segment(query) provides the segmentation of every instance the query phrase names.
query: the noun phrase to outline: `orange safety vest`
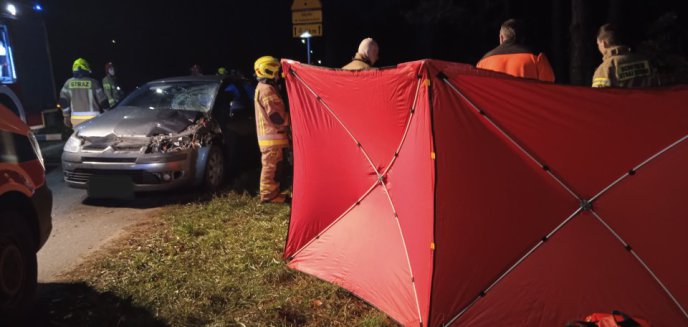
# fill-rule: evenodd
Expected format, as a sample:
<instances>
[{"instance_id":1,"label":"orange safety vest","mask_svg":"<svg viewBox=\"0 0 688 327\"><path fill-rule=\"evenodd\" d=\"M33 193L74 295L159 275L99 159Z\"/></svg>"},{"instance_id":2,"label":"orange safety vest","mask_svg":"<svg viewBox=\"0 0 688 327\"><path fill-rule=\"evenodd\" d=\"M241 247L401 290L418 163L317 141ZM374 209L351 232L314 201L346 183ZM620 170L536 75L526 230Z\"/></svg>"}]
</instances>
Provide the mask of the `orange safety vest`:
<instances>
[{"instance_id":1,"label":"orange safety vest","mask_svg":"<svg viewBox=\"0 0 688 327\"><path fill-rule=\"evenodd\" d=\"M276 87L268 83L259 82L256 88L255 99L255 117L257 130L258 144L261 149L276 147L289 147L288 133L289 123L289 117L286 112L285 105ZM278 115L282 122L278 124L269 118Z\"/></svg>"}]
</instances>

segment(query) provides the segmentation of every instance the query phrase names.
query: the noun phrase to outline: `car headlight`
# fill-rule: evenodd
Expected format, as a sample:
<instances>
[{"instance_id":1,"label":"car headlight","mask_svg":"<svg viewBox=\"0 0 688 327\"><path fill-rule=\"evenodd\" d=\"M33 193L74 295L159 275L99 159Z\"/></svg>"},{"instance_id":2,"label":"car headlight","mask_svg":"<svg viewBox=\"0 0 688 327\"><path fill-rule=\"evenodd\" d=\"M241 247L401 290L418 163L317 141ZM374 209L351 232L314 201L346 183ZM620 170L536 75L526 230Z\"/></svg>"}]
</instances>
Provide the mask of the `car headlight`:
<instances>
[{"instance_id":1,"label":"car headlight","mask_svg":"<svg viewBox=\"0 0 688 327\"><path fill-rule=\"evenodd\" d=\"M41 152L39 144L34 134L30 132L29 135L29 139L33 149L36 156L39 160L45 170L45 166L44 159Z\"/></svg>"},{"instance_id":2,"label":"car headlight","mask_svg":"<svg viewBox=\"0 0 688 327\"><path fill-rule=\"evenodd\" d=\"M73 134L68 140L65 144L64 149L62 149L66 152L77 152L79 151L82 144L81 140L78 138Z\"/></svg>"}]
</instances>

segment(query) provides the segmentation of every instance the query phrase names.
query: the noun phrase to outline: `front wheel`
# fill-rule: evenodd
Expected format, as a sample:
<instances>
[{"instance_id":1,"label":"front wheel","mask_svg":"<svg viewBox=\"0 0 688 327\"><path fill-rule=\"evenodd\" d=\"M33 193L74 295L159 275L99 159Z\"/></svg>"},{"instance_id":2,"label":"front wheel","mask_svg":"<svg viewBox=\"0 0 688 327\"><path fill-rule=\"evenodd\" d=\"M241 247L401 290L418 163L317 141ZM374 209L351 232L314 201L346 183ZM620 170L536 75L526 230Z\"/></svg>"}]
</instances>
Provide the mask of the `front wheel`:
<instances>
[{"instance_id":1,"label":"front wheel","mask_svg":"<svg viewBox=\"0 0 688 327\"><path fill-rule=\"evenodd\" d=\"M6 320L10 322L21 318L32 307L37 285L37 260L33 237L26 221L20 214L14 211L5 212L0 219L0 322Z\"/></svg>"},{"instance_id":2,"label":"front wheel","mask_svg":"<svg viewBox=\"0 0 688 327\"><path fill-rule=\"evenodd\" d=\"M222 150L218 146L212 145L209 151L205 169L204 174L204 181L203 185L207 190L214 191L218 189L221 185L224 179L225 168L224 157Z\"/></svg>"}]
</instances>

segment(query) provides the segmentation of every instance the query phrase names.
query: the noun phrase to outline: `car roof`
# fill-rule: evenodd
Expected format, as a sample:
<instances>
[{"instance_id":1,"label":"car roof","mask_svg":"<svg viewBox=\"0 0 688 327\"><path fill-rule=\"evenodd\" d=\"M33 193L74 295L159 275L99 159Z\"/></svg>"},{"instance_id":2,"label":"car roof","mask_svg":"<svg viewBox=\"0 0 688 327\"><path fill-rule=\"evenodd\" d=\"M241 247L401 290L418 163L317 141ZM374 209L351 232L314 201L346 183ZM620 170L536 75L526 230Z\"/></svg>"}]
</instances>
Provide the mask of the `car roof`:
<instances>
[{"instance_id":1,"label":"car roof","mask_svg":"<svg viewBox=\"0 0 688 327\"><path fill-rule=\"evenodd\" d=\"M148 83L153 83L176 82L192 82L196 81L201 82L222 82L228 77L224 76L208 75L194 76L188 75L190 76L182 76L165 78L152 81Z\"/></svg>"}]
</instances>

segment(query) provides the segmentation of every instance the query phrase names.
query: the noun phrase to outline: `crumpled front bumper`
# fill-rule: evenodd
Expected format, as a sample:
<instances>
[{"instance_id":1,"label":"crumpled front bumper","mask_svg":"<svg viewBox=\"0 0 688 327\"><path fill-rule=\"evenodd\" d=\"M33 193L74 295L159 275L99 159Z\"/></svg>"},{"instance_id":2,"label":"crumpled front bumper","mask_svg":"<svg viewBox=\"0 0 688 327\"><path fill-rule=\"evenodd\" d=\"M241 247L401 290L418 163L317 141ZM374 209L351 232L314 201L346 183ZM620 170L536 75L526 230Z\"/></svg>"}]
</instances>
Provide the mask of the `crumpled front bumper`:
<instances>
[{"instance_id":1,"label":"crumpled front bumper","mask_svg":"<svg viewBox=\"0 0 688 327\"><path fill-rule=\"evenodd\" d=\"M197 165L198 161L203 158L206 149L202 148L171 153L159 154L145 154L137 152L64 152L62 156L62 166L64 173L64 179L67 185L74 188L88 189L88 182L91 176L126 176L132 179L134 186L134 191L148 191L167 190L194 183L198 174L202 174L203 165Z\"/></svg>"}]
</instances>

